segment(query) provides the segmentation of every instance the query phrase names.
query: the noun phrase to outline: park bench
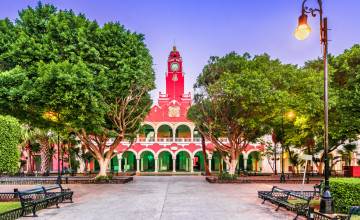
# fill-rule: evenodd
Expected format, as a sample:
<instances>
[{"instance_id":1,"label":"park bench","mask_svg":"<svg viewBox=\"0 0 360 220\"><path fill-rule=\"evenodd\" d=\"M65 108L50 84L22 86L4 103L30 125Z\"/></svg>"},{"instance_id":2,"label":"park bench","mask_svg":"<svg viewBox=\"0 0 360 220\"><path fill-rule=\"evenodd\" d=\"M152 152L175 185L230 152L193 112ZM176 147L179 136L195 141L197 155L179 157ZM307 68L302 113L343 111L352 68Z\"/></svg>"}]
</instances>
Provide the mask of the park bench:
<instances>
[{"instance_id":1,"label":"park bench","mask_svg":"<svg viewBox=\"0 0 360 220\"><path fill-rule=\"evenodd\" d=\"M32 212L34 217L37 217L36 212L36 206L41 203L45 201L46 201L46 207L50 201L55 201L56 207L59 208L58 203L58 198L56 195L50 194L46 195L43 189L41 188L35 188L37 189L33 189L22 191L17 191L18 196L20 200L21 204L23 210L21 216L24 216L25 212L25 207L29 205L33 205L32 208Z\"/></svg>"},{"instance_id":2,"label":"park bench","mask_svg":"<svg viewBox=\"0 0 360 220\"><path fill-rule=\"evenodd\" d=\"M73 203L72 199L73 193L74 192L70 190L72 189L65 189L60 185L62 184L55 184L57 185L53 185L44 187L44 186L42 187L45 194L45 196L49 197L50 196L58 196L60 201L62 202L66 200L66 199L70 200L71 203ZM60 189L60 192L50 192L48 191L58 190Z\"/></svg>"},{"instance_id":3,"label":"park bench","mask_svg":"<svg viewBox=\"0 0 360 220\"><path fill-rule=\"evenodd\" d=\"M57 208L59 208L58 204L59 202L63 202L65 199L69 199L72 204L72 197L73 193L74 192L69 189L63 189L61 185L59 184L55 184L57 185L48 186L40 188L33 189L22 191L17 191L18 196L20 200L22 208L22 214L20 215L24 216L26 206L31 205L32 205L32 209L31 209L34 217L36 217L36 209L37 205L41 203L46 202L45 208L46 206L47 208L50 202L50 204L55 204ZM48 191L56 190L60 188L60 192L50 192Z\"/></svg>"},{"instance_id":4,"label":"park bench","mask_svg":"<svg viewBox=\"0 0 360 220\"><path fill-rule=\"evenodd\" d=\"M358 206L351 206L350 210L347 212L351 215L352 214L356 215L360 215L360 207Z\"/></svg>"},{"instance_id":5,"label":"park bench","mask_svg":"<svg viewBox=\"0 0 360 220\"><path fill-rule=\"evenodd\" d=\"M285 207L287 210L291 210L297 213L297 216L293 219L295 220L297 219L299 215L301 215L305 216L307 212L307 209L309 206L310 201L313 197L296 192L279 188L275 186L273 186L272 190L267 192L262 192L261 197L265 200L261 203L264 204L267 199L273 203L277 203L278 205L277 209L274 211L278 211L281 206ZM293 199L302 200L302 202L295 203L291 203L290 200Z\"/></svg>"}]
</instances>

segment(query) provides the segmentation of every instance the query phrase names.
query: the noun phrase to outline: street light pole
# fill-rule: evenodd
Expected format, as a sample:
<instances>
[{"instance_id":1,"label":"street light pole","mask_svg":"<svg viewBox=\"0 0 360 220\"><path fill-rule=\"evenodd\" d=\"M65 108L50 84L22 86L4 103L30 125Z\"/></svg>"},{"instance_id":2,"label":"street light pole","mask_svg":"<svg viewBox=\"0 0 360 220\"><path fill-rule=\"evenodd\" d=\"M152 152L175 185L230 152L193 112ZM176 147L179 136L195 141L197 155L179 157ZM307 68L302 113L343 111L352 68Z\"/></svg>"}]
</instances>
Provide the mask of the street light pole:
<instances>
[{"instance_id":1,"label":"street light pole","mask_svg":"<svg viewBox=\"0 0 360 220\"><path fill-rule=\"evenodd\" d=\"M332 197L330 192L329 179L329 162L328 131L328 64L327 60L328 54L327 21L327 18L323 18L322 2L321 0L317 0L319 5L319 9L306 7L305 4L307 0L304 0L302 6L302 14L299 18L299 25L297 29L294 34L299 40L303 40L309 35L311 30L307 24L307 17L304 13L311 13L312 17L316 17L316 12L318 12L320 16L320 41L323 46L324 75L324 127L325 132L324 137L325 141L324 142L325 176L325 182L324 191L321 199L320 206L320 212L323 213L330 214L334 213L334 207Z\"/></svg>"},{"instance_id":2,"label":"street light pole","mask_svg":"<svg viewBox=\"0 0 360 220\"><path fill-rule=\"evenodd\" d=\"M58 145L57 143L58 147L57 145L58 149L58 171L57 184L61 184L61 180L60 165L60 144L59 135L59 131L58 133Z\"/></svg>"},{"instance_id":3,"label":"street light pole","mask_svg":"<svg viewBox=\"0 0 360 220\"><path fill-rule=\"evenodd\" d=\"M281 157L281 166L282 166L281 170L282 170L280 179L280 183L285 183L286 179L285 181L284 168L284 145L283 147L284 143L284 122L283 124L284 118L284 114L282 111L282 126L281 143L282 152Z\"/></svg>"}]
</instances>

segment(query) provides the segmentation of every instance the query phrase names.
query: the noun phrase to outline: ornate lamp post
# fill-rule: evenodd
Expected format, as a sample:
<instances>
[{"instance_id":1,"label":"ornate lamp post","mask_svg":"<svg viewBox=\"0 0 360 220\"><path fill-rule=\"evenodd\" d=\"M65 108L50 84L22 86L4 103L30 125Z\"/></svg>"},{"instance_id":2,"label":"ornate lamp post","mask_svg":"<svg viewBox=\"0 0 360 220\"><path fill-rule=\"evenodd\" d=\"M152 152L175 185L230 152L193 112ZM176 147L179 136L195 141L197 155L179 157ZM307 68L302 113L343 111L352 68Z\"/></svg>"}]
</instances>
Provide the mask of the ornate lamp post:
<instances>
[{"instance_id":1,"label":"ornate lamp post","mask_svg":"<svg viewBox=\"0 0 360 220\"><path fill-rule=\"evenodd\" d=\"M58 141L57 145L58 151L58 171L57 184L61 184L62 181L61 180L60 164L60 147L59 132L58 133ZM52 111L48 111L47 113L46 111L46 117L50 118L52 120L53 117L56 117ZM59 118L59 114L58 117L56 118Z\"/></svg>"},{"instance_id":2,"label":"ornate lamp post","mask_svg":"<svg viewBox=\"0 0 360 220\"><path fill-rule=\"evenodd\" d=\"M317 0L320 9L314 8L310 8L305 6L306 0L304 0L302 6L302 13L299 19L299 24L297 29L294 34L297 39L302 40L308 37L311 31L307 23L307 17L306 13L311 13L312 17L316 17L316 12L320 13L319 14L320 20L320 42L323 46L324 74L324 114L325 136L325 144L324 148L325 164L325 183L324 192L321 199L320 208L320 212L323 213L330 214L334 213L334 209L333 202L330 191L329 182L329 159L328 150L329 152L328 143L328 88L327 59L328 50L327 27L327 17L323 18L322 2L321 0Z\"/></svg>"},{"instance_id":3,"label":"ornate lamp post","mask_svg":"<svg viewBox=\"0 0 360 220\"><path fill-rule=\"evenodd\" d=\"M282 131L281 146L282 150L281 159L281 167L282 165L281 170L282 170L280 179L280 183L283 183L287 181L285 181L284 168L284 135L285 137L284 132L284 122L283 124L284 118L284 113L282 113ZM291 111L290 111L286 113L286 116L291 119L295 117L295 113Z\"/></svg>"}]
</instances>

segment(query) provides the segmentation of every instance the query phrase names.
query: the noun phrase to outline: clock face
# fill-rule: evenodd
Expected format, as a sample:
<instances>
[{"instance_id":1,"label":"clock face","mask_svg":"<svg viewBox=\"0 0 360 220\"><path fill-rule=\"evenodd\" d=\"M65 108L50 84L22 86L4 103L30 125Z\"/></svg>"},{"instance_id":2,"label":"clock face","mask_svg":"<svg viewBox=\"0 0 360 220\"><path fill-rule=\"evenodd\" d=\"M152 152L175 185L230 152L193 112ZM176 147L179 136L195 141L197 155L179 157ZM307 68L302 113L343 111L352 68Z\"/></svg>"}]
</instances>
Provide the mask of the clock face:
<instances>
[{"instance_id":1,"label":"clock face","mask_svg":"<svg viewBox=\"0 0 360 220\"><path fill-rule=\"evenodd\" d=\"M178 71L179 69L179 64L174 62L174 63L171 64L171 70L174 71Z\"/></svg>"}]
</instances>

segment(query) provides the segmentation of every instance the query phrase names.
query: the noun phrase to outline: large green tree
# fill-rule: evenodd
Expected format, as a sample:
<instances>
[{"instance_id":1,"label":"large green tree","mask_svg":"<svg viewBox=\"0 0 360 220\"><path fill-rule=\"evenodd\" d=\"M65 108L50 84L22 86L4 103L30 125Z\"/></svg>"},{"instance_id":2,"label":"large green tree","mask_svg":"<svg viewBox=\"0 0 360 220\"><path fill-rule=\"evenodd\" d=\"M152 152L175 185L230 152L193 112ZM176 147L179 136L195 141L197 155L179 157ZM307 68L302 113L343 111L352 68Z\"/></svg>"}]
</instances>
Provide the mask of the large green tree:
<instances>
[{"instance_id":1,"label":"large green tree","mask_svg":"<svg viewBox=\"0 0 360 220\"><path fill-rule=\"evenodd\" d=\"M208 64L204 67L194 86L196 92L193 105L188 112L188 118L194 122L206 139L212 142L219 151L223 159L230 168L230 174L234 174L238 158L250 143L254 143L265 134L269 132L269 122L280 113L285 100L289 95L286 90L289 86L286 79L291 77L297 70L296 66L281 64L279 60L271 60L269 56L265 54L251 58L248 54L240 55L233 52L223 57L211 57ZM221 137L226 137L228 141L226 144Z\"/></svg>"},{"instance_id":2,"label":"large green tree","mask_svg":"<svg viewBox=\"0 0 360 220\"><path fill-rule=\"evenodd\" d=\"M131 32L118 23L109 22L100 27L96 21L90 21L82 14L75 15L73 11L59 10L49 4L43 5L39 2L36 8L29 8L19 11L19 18L13 23L6 19L0 21L0 32L2 43L0 47L0 111L18 118L34 127L43 128L49 128L54 131L71 130L84 143L87 149L98 161L100 165L100 175L106 175L107 163L120 152L113 154L115 149L123 139L133 140L152 103L148 91L154 88L154 72L152 66L152 59L144 42L144 36L135 32ZM109 151L106 156L104 151Z\"/></svg>"},{"instance_id":3,"label":"large green tree","mask_svg":"<svg viewBox=\"0 0 360 220\"><path fill-rule=\"evenodd\" d=\"M20 155L19 151L19 147L18 147L20 139L20 125L17 119L9 116L4 116L0 115L0 173L5 172L11 174L16 173L19 169L19 159Z\"/></svg>"}]
</instances>

